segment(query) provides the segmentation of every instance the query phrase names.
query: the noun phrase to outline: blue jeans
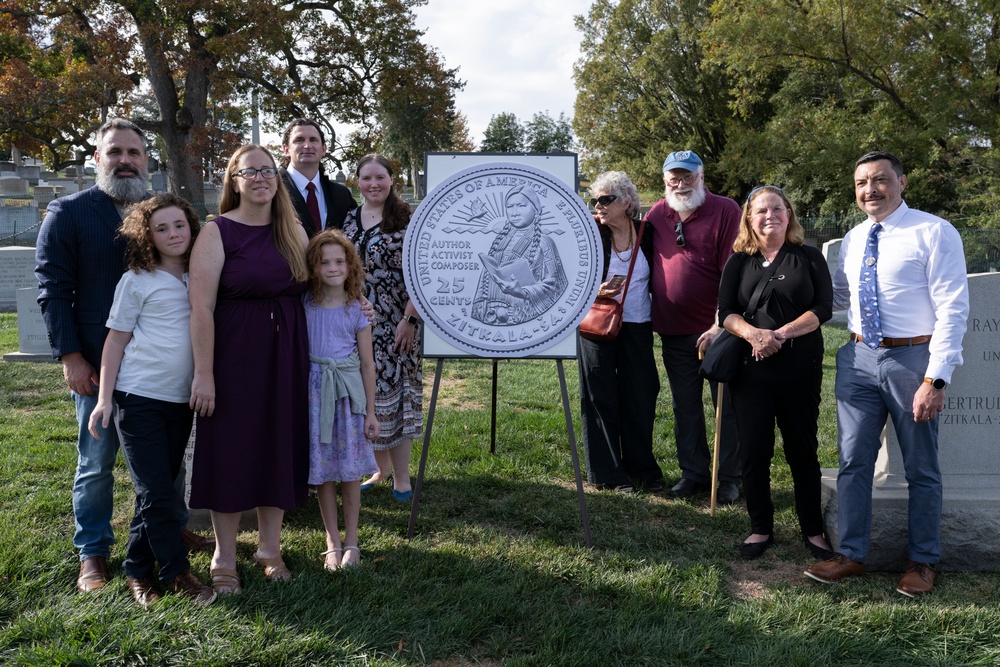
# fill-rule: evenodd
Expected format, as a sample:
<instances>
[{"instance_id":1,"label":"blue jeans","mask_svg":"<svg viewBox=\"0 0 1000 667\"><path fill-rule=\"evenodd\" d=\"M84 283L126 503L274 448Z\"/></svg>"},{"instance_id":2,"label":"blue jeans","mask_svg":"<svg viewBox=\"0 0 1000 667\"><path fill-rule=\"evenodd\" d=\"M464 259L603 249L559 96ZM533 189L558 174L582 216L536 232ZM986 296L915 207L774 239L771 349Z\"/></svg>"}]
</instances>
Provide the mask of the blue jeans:
<instances>
[{"instance_id":1,"label":"blue jeans","mask_svg":"<svg viewBox=\"0 0 1000 667\"><path fill-rule=\"evenodd\" d=\"M114 538L111 523L113 504L113 469L120 444L117 432L114 428L105 429L98 427L101 440L95 440L88 431L89 418L97 402L97 395L83 396L71 391L75 405L78 424L78 461L72 492L72 502L75 518L74 546L78 549L80 561L95 556L109 557ZM176 511L183 529L187 524L188 512L182 491L178 496ZM184 485L183 467L175 482L183 491Z\"/></svg>"},{"instance_id":2,"label":"blue jeans","mask_svg":"<svg viewBox=\"0 0 1000 667\"><path fill-rule=\"evenodd\" d=\"M119 446L118 435L114 428L98 428L100 440L95 439L87 429L90 416L97 402L97 394L85 396L72 392L79 427L78 440L78 464L73 484L72 501L75 517L74 546L80 551L80 560L95 556L109 557L114 538L111 523L113 504L113 470Z\"/></svg>"},{"instance_id":3,"label":"blue jeans","mask_svg":"<svg viewBox=\"0 0 1000 667\"><path fill-rule=\"evenodd\" d=\"M934 564L940 561L940 524L942 501L942 486L938 455L938 420L914 423L912 408L913 397L922 383L929 357L929 344L872 350L863 344L849 342L838 351L835 390L837 402L838 440L840 463L838 478L838 508L839 552L854 560L864 564L870 548L872 502L871 498L876 457L881 445L880 438L887 416L891 416L899 442L908 486L908 550L910 560Z\"/></svg>"}]
</instances>

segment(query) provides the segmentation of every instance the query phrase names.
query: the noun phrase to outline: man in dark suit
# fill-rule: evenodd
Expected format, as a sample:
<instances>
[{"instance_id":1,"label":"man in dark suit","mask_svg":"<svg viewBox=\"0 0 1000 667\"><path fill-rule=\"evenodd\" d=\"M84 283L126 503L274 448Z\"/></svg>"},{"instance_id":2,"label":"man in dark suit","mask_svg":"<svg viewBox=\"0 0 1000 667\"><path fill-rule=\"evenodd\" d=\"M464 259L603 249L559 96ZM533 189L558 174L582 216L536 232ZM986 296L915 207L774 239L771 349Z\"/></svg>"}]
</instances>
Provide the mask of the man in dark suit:
<instances>
[{"instance_id":1,"label":"man in dark suit","mask_svg":"<svg viewBox=\"0 0 1000 667\"><path fill-rule=\"evenodd\" d=\"M349 189L330 180L320 168L322 159L326 155L327 147L321 127L313 120L301 118L291 122L285 130L282 139L282 149L285 155L280 172L299 218L310 237L325 228L341 229L347 213L358 206Z\"/></svg>"},{"instance_id":2,"label":"man in dark suit","mask_svg":"<svg viewBox=\"0 0 1000 667\"><path fill-rule=\"evenodd\" d=\"M111 526L113 499L113 469L119 445L115 428L100 429L100 440L93 438L86 427L96 402L101 358L107 330L106 326L117 285L125 269L125 241L117 235L126 207L147 197L148 174L145 136L136 125L125 119L111 119L97 130L95 160L97 168L96 186L51 202L39 233L36 252L36 270L40 291L38 299L49 335L53 356L63 363L64 376L74 399L79 426L78 461L72 496L76 525L74 544L80 551L81 568L76 585L81 592L101 589L109 578L107 561L114 538ZM178 512L187 520L186 506L178 504Z\"/></svg>"}]
</instances>

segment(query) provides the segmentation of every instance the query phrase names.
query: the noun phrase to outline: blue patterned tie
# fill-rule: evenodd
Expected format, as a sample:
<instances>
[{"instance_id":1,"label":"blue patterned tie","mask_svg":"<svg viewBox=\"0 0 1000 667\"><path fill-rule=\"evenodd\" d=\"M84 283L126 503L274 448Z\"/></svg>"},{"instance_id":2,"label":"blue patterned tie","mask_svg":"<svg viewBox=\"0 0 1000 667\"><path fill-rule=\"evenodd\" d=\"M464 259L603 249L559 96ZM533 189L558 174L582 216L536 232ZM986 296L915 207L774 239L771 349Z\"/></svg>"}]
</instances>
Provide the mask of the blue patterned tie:
<instances>
[{"instance_id":1,"label":"blue patterned tie","mask_svg":"<svg viewBox=\"0 0 1000 667\"><path fill-rule=\"evenodd\" d=\"M874 350L878 348L883 339L877 297L878 287L877 264L879 255L878 248L878 235L882 228L881 224L877 222L871 228L866 243L865 252L861 268L859 298L861 314L861 334L863 342Z\"/></svg>"}]
</instances>

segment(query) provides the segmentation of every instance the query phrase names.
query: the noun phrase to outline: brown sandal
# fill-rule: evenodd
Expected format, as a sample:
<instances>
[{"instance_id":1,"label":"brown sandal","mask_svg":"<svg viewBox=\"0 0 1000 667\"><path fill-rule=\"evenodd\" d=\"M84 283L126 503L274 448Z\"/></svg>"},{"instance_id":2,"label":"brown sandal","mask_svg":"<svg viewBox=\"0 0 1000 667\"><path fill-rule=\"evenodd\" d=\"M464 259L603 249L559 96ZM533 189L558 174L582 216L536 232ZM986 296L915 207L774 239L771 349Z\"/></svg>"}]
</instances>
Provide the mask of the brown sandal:
<instances>
[{"instance_id":1,"label":"brown sandal","mask_svg":"<svg viewBox=\"0 0 1000 667\"><path fill-rule=\"evenodd\" d=\"M263 569L266 578L270 581L283 581L291 579L292 574L285 564L281 556L270 558L254 557L256 564Z\"/></svg>"},{"instance_id":2,"label":"brown sandal","mask_svg":"<svg viewBox=\"0 0 1000 667\"><path fill-rule=\"evenodd\" d=\"M242 592L241 582L235 569L225 568L212 568L210 571L212 583L212 587L218 595L236 595Z\"/></svg>"}]
</instances>

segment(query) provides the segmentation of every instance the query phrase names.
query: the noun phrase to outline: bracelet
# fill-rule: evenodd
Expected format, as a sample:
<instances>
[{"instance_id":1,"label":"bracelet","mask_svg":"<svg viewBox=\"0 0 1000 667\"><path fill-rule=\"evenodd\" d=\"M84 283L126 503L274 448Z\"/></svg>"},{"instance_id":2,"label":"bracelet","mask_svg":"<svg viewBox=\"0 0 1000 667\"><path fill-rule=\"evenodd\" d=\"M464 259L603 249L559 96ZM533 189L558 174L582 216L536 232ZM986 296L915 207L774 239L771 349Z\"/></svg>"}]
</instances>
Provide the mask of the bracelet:
<instances>
[{"instance_id":1,"label":"bracelet","mask_svg":"<svg viewBox=\"0 0 1000 667\"><path fill-rule=\"evenodd\" d=\"M421 321L416 316L412 315L405 314L403 319L411 325L416 326Z\"/></svg>"}]
</instances>

